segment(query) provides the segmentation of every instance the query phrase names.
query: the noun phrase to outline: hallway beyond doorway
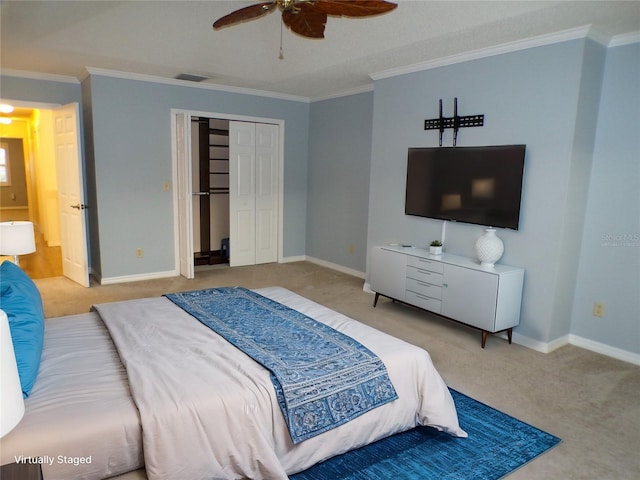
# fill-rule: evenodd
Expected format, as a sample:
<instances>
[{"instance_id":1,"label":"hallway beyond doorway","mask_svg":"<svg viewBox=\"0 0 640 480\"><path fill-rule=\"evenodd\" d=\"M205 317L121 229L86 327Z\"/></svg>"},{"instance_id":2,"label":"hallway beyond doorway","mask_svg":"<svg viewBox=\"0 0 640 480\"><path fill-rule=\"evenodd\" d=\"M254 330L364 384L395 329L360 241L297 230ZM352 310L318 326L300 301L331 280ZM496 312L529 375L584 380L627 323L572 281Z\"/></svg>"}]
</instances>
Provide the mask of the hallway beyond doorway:
<instances>
[{"instance_id":1,"label":"hallway beyond doorway","mask_svg":"<svg viewBox=\"0 0 640 480\"><path fill-rule=\"evenodd\" d=\"M26 255L19 256L20 266L28 275L32 279L37 279L63 276L61 246L49 247L44 240L43 234L35 230L36 252Z\"/></svg>"}]
</instances>

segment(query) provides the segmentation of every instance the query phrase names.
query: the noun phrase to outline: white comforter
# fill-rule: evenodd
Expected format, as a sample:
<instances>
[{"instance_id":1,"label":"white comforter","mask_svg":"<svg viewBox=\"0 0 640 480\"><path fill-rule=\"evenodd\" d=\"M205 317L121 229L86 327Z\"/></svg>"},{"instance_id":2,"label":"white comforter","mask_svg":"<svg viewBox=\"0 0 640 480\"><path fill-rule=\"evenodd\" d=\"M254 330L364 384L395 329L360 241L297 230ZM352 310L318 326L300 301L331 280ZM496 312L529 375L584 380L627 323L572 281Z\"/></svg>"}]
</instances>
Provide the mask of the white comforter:
<instances>
[{"instance_id":1,"label":"white comforter","mask_svg":"<svg viewBox=\"0 0 640 480\"><path fill-rule=\"evenodd\" d=\"M329 325L361 342L381 358L385 364L399 399L369 412L346 424L296 445L292 443L275 395L268 371L165 298L154 298L105 304L96 307L108 328L127 371L132 393L141 416L146 471L150 479L248 478L257 479L283 479L324 459L417 425L429 425L457 436L467 436L459 426L456 411L448 389L433 365L427 352L346 317L282 288L273 287L255 291Z\"/></svg>"}]
</instances>

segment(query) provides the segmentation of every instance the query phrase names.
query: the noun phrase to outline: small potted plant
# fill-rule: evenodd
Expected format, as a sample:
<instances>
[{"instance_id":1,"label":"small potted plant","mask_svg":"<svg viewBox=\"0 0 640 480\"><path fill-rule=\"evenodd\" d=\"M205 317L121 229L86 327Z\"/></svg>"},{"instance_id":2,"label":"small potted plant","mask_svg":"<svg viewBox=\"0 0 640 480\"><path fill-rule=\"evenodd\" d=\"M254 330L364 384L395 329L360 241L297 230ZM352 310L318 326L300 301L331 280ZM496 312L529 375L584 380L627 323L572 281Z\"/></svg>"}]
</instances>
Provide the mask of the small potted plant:
<instances>
[{"instance_id":1,"label":"small potted plant","mask_svg":"<svg viewBox=\"0 0 640 480\"><path fill-rule=\"evenodd\" d=\"M432 241L429 248L429 252L432 254L438 255L442 254L442 242L438 240L433 240L435 241Z\"/></svg>"}]
</instances>

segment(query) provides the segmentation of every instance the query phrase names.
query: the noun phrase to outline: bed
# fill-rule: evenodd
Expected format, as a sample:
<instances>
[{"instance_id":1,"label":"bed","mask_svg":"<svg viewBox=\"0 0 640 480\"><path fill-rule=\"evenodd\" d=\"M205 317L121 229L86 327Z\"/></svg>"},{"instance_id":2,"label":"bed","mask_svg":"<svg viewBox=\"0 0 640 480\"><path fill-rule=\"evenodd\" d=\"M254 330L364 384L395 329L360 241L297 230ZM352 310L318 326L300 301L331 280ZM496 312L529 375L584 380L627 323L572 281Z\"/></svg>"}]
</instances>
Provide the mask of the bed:
<instances>
[{"instance_id":1,"label":"bed","mask_svg":"<svg viewBox=\"0 0 640 480\"><path fill-rule=\"evenodd\" d=\"M417 425L428 425L456 436L467 436L459 425L452 397L426 351L383 333L282 288L272 287L253 291L325 324L361 343L382 360L398 398L365 412L348 422L294 444L278 402L269 371L166 297L150 298L112 303L85 314L49 319L45 322L44 343L37 378L25 403L26 413L19 425L2 440L2 465L30 456L42 464L45 479L106 478L145 467L149 479L202 478L284 479L325 459ZM133 352L119 353L102 315L121 315L122 336L133 338Z\"/></svg>"}]
</instances>

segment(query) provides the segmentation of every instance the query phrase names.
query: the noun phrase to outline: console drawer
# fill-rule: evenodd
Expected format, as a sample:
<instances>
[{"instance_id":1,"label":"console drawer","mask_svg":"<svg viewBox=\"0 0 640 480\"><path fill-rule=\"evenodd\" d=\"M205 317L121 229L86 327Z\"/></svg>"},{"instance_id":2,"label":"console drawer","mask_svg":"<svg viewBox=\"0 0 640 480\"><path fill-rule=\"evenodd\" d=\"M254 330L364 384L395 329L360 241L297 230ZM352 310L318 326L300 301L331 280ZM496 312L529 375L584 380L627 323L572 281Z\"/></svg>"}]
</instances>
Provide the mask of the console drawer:
<instances>
[{"instance_id":1,"label":"console drawer","mask_svg":"<svg viewBox=\"0 0 640 480\"><path fill-rule=\"evenodd\" d=\"M441 273L437 273L408 265L406 277L410 278L434 285L442 286L443 280L443 276Z\"/></svg>"},{"instance_id":2,"label":"console drawer","mask_svg":"<svg viewBox=\"0 0 640 480\"><path fill-rule=\"evenodd\" d=\"M444 266L442 262L435 261L424 258L412 256L407 256L407 265L413 267L419 268L425 270L438 273L443 273Z\"/></svg>"},{"instance_id":3,"label":"console drawer","mask_svg":"<svg viewBox=\"0 0 640 480\"><path fill-rule=\"evenodd\" d=\"M442 298L442 287L440 286L429 283L411 278L407 278L406 283L406 290L414 292L414 293L441 300Z\"/></svg>"},{"instance_id":4,"label":"console drawer","mask_svg":"<svg viewBox=\"0 0 640 480\"><path fill-rule=\"evenodd\" d=\"M406 291L405 298L406 302L421 308L437 313L441 313L441 300L433 298L417 293L410 291Z\"/></svg>"}]
</instances>

